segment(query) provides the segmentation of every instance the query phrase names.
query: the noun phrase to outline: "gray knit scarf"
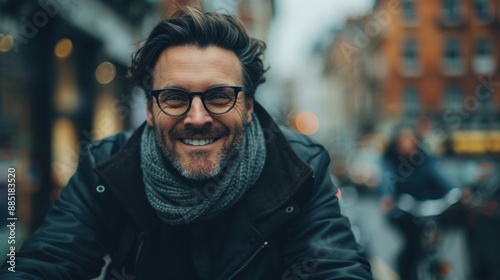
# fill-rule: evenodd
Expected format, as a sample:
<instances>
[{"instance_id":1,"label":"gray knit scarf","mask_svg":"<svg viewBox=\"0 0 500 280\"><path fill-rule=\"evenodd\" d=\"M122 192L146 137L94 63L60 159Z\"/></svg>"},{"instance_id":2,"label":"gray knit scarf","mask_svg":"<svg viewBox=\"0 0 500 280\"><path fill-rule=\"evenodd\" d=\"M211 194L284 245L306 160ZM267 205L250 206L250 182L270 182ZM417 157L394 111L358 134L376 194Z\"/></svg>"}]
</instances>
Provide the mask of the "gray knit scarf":
<instances>
[{"instance_id":1,"label":"gray knit scarf","mask_svg":"<svg viewBox=\"0 0 500 280\"><path fill-rule=\"evenodd\" d=\"M174 225L188 224L194 221L205 220L215 216L227 209L242 197L245 192L254 184L263 169L266 153L263 131L255 114L253 114L251 123L246 126L240 146L233 158L228 160L227 165L220 175L201 186L195 186L187 185L185 181L170 172L171 165L166 166L156 140L155 130L147 125L142 135L141 148L141 164L147 198L162 220L169 224Z\"/></svg>"}]
</instances>

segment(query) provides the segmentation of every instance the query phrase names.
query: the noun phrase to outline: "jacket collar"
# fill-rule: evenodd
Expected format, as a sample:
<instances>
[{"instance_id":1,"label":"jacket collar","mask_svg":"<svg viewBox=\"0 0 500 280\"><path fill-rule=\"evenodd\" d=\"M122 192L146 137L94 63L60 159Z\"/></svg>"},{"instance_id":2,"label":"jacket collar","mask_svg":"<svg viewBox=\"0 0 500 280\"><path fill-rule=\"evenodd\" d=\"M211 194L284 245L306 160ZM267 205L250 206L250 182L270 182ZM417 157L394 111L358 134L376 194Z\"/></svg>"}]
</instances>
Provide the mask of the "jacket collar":
<instances>
[{"instance_id":1,"label":"jacket collar","mask_svg":"<svg viewBox=\"0 0 500 280\"><path fill-rule=\"evenodd\" d=\"M283 206L293 196L297 193L300 188L312 175L312 169L298 157L277 125L261 105L255 101L254 108L263 129L266 140L266 161L262 173L255 184L244 197L244 202L248 210L250 217L254 220L269 214ZM141 166L140 146L141 136L146 124L145 123L135 131L127 142L114 154L108 159L96 165L95 170L129 212L137 224L144 230L150 230L155 227L159 219L155 211L149 203L145 194Z\"/></svg>"},{"instance_id":2,"label":"jacket collar","mask_svg":"<svg viewBox=\"0 0 500 280\"><path fill-rule=\"evenodd\" d=\"M292 149L288 141L278 126L261 105L256 102L254 108L263 128L266 141L266 161L262 172L259 178L255 184L248 192L246 196L250 217L256 219L271 213L280 208L296 194L302 185L312 177L313 172L310 166L301 160L297 154Z\"/></svg>"},{"instance_id":3,"label":"jacket collar","mask_svg":"<svg viewBox=\"0 0 500 280\"><path fill-rule=\"evenodd\" d=\"M156 212L149 203L144 190L143 175L140 163L141 162L140 149L141 138L146 122L139 127L118 151L106 160L99 163L95 166L94 170L101 178L107 186L111 190L140 227L145 230L152 228L156 219L158 219Z\"/></svg>"}]
</instances>

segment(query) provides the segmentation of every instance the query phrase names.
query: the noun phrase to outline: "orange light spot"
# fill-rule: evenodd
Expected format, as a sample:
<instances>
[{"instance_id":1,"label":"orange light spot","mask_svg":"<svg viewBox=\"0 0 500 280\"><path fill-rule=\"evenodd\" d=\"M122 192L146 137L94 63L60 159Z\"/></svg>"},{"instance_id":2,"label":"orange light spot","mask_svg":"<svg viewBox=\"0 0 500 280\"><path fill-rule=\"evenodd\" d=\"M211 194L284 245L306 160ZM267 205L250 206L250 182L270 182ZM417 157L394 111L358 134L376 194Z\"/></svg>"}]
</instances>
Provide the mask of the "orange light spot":
<instances>
[{"instance_id":1,"label":"orange light spot","mask_svg":"<svg viewBox=\"0 0 500 280\"><path fill-rule=\"evenodd\" d=\"M96 80L101 84L107 84L111 82L115 78L116 74L116 69L114 65L110 62L102 62L97 68L95 73L96 77Z\"/></svg>"},{"instance_id":2,"label":"orange light spot","mask_svg":"<svg viewBox=\"0 0 500 280\"><path fill-rule=\"evenodd\" d=\"M14 39L12 35L8 35L0 34L0 52L7 52L12 49L12 48L14 45Z\"/></svg>"},{"instance_id":3,"label":"orange light spot","mask_svg":"<svg viewBox=\"0 0 500 280\"><path fill-rule=\"evenodd\" d=\"M56 44L55 49L54 51L56 56L61 59L68 57L71 54L73 46L71 40L67 38L63 38L65 39L62 39Z\"/></svg>"},{"instance_id":4,"label":"orange light spot","mask_svg":"<svg viewBox=\"0 0 500 280\"><path fill-rule=\"evenodd\" d=\"M296 127L299 132L303 134L310 135L314 134L318 129L319 127L319 121L317 117L314 113L308 112L302 112L297 115L296 120Z\"/></svg>"}]
</instances>

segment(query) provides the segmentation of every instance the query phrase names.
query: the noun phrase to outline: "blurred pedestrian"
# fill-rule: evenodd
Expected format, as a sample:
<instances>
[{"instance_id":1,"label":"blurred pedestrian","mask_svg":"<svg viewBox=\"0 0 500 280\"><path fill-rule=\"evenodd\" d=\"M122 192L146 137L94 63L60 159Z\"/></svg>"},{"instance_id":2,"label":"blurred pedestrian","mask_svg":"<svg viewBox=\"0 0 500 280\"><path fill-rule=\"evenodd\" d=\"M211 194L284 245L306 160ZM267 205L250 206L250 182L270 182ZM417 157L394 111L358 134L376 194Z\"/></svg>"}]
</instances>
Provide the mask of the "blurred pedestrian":
<instances>
[{"instance_id":1,"label":"blurred pedestrian","mask_svg":"<svg viewBox=\"0 0 500 280\"><path fill-rule=\"evenodd\" d=\"M416 262L421 252L421 246L422 230L420 226L415 223L413 217L408 213L400 210L395 207L395 203L402 194L409 194L417 200L422 201L441 198L451 189L451 185L441 173L439 168L436 165L436 159L425 150L420 148L418 140L414 131L411 127L401 126L396 129L394 134L383 157L381 185L379 187L381 198L381 208L387 215L391 222L401 233L404 240L404 244L397 261L399 275L402 280L412 280L416 273Z\"/></svg>"}]
</instances>

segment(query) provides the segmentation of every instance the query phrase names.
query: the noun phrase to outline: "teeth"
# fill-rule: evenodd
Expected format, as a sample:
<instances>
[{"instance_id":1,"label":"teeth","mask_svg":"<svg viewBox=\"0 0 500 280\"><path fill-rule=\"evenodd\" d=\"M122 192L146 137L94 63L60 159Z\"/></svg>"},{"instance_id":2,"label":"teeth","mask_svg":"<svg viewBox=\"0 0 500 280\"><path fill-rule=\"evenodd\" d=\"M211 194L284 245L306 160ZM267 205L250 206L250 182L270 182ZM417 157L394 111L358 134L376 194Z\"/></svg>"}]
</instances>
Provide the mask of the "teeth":
<instances>
[{"instance_id":1,"label":"teeth","mask_svg":"<svg viewBox=\"0 0 500 280\"><path fill-rule=\"evenodd\" d=\"M200 139L202 140L194 139L183 139L183 143L188 144L186 145L201 146L207 145L215 141L215 139Z\"/></svg>"}]
</instances>

